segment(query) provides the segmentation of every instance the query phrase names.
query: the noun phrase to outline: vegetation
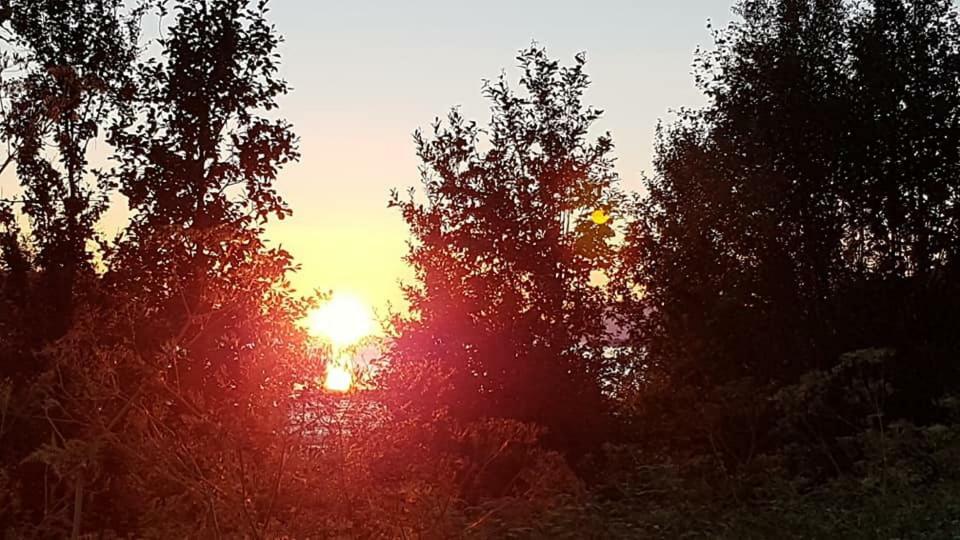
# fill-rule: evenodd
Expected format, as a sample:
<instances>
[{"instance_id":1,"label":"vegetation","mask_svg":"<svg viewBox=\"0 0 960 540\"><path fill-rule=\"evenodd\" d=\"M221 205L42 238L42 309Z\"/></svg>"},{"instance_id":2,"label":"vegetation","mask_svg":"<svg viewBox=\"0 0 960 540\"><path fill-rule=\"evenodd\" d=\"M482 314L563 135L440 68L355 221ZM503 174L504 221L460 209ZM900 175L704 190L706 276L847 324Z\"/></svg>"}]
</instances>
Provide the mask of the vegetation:
<instances>
[{"instance_id":1,"label":"vegetation","mask_svg":"<svg viewBox=\"0 0 960 540\"><path fill-rule=\"evenodd\" d=\"M281 167L299 157L293 128L272 114L287 85L278 77L277 36L263 0L211 0L135 5L119 0L9 0L0 4L4 78L0 83L0 134L8 151L0 167L15 171L21 194L0 202L0 532L6 538L957 538L960 533L960 164L960 14L950 0L741 0L731 26L714 31L715 48L697 54L693 71L708 103L658 127L654 172L639 195L618 188L611 138L590 129L601 114L582 99L589 84L582 55L565 66L536 45L519 53L519 86L505 76L484 86L492 116L484 128L455 111L414 140L422 165L422 189L388 200L409 225L413 281L404 288L412 310L391 318L383 363L361 388L339 395L318 386L332 351L315 347L299 323L319 299L298 297L289 287L293 256L264 243L264 224L291 214L275 186ZM104 238L96 225L117 194L122 194L131 218L116 239ZM140 44L140 21L148 12L172 17L154 49ZM103 140L113 152L109 168L93 169L87 147Z\"/></svg>"}]
</instances>

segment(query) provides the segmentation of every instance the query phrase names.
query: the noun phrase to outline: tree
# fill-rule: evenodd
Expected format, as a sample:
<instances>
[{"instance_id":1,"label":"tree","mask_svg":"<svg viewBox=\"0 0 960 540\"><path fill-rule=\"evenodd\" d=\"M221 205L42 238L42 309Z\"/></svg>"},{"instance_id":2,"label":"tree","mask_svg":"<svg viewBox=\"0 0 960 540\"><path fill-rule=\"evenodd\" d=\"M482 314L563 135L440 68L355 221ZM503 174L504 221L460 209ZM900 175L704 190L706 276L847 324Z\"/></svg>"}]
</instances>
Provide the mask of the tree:
<instances>
[{"instance_id":1,"label":"tree","mask_svg":"<svg viewBox=\"0 0 960 540\"><path fill-rule=\"evenodd\" d=\"M672 394L689 387L700 402L750 379L756 392L796 381L809 370L829 370L845 352L873 347L897 348L897 384L909 386L912 405L901 407L896 414L919 415L958 373L948 358L956 352L955 325L941 322L957 304L954 213L958 201L957 148L958 79L957 12L947 1L877 1L858 6L831 0L752 0L739 3L740 20L716 35L716 50L699 55L694 73L709 102L699 110L682 110L677 122L658 131L655 175L647 180L647 193L636 200L616 283L627 298L641 380L670 380Z\"/></svg>"},{"instance_id":2,"label":"tree","mask_svg":"<svg viewBox=\"0 0 960 540\"><path fill-rule=\"evenodd\" d=\"M491 103L492 117L486 131L453 110L445 123L435 122L431 138L418 131L414 137L421 160L425 201L393 195L390 205L400 210L414 237L407 260L416 272L416 283L404 288L413 317L397 319L390 353L393 369L387 384L409 390L417 407L448 407L457 416L469 418L499 416L540 423L548 428L548 439L570 448L589 443L588 433L598 427L604 411L603 381L609 367L604 359L606 310L604 292L590 280L611 263L613 231L603 212L611 212L617 198L609 134L590 140L589 131L602 112L581 103L589 82L581 54L570 67L549 59L544 48L533 47L519 53L521 94L512 89L505 76L484 85L484 95Z\"/></svg>"},{"instance_id":3,"label":"tree","mask_svg":"<svg viewBox=\"0 0 960 540\"><path fill-rule=\"evenodd\" d=\"M0 14L4 43L3 66L11 67L0 84L2 111L0 134L9 150L0 170L14 166L21 193L15 200L0 201L0 283L0 376L8 389L3 407L2 456L11 485L45 486L43 490L24 490L19 498L26 515L48 524L66 517L66 510L53 501L67 500L75 494L64 485L51 479L50 470L32 459L56 435L76 436L80 430L72 423L37 422L34 418L49 412L48 405L66 398L63 394L47 394L44 402L37 391L39 381L57 371L46 348L68 333L76 321L76 307L82 303L96 277L92 259L96 223L106 207L109 182L90 166L88 148L109 121L129 105L133 63L137 50L139 8L125 10L123 1L42 1L4 2ZM30 224L26 236L21 229L21 217Z\"/></svg>"},{"instance_id":4,"label":"tree","mask_svg":"<svg viewBox=\"0 0 960 540\"><path fill-rule=\"evenodd\" d=\"M130 106L133 63L137 53L139 7L125 13L121 0L83 0L53 1L13 1L5 8L14 54L7 59L21 67L23 75L5 83L7 109L0 128L13 149L6 163L15 162L18 179L23 189L22 209L31 222L30 235L36 254L35 265L42 273L31 319L35 339L42 343L61 336L69 327L73 311L76 276L92 271L88 244L95 239L95 226L107 205L109 183L104 176L90 169L87 151L107 122Z\"/></svg>"},{"instance_id":5,"label":"tree","mask_svg":"<svg viewBox=\"0 0 960 540\"><path fill-rule=\"evenodd\" d=\"M278 36L265 17L267 3L242 0L218 0L176 3L177 19L163 40L163 61L145 63L141 76L142 119L131 115L112 129L110 141L117 146L121 164L116 172L121 193L127 196L133 214L130 227L109 260L112 268L106 279L136 288L160 315L144 343L153 348L179 333L188 318L213 309L222 313L214 322L222 334L236 322L228 298L247 304L256 312L259 301L283 280L292 263L286 251L267 248L261 238L263 225L271 215L282 219L291 212L273 187L279 168L298 157L296 138L287 122L258 116L256 112L274 110L276 98L287 91L286 83L276 77ZM198 359L187 376L201 389L221 366ZM229 288L245 282L256 288L242 293ZM221 349L216 342L198 344L198 348ZM242 296L217 296L250 293L245 301ZM219 335L210 328L210 340Z\"/></svg>"},{"instance_id":6,"label":"tree","mask_svg":"<svg viewBox=\"0 0 960 540\"><path fill-rule=\"evenodd\" d=\"M133 212L130 226L108 258L107 286L134 308L132 331L125 334L141 365L157 383L140 409L159 427L158 436L145 439L143 466L170 490L163 498L186 520L203 507L202 520L194 525L214 535L241 530L254 538L266 533L284 471L284 445L289 444L289 396L304 367L304 333L295 326L306 306L292 297L286 274L294 267L290 255L283 250L267 247L262 237L264 224L270 216L286 217L290 212L273 187L280 167L297 157L296 138L287 122L259 116L257 111L271 111L288 86L277 77L279 36L266 18L266 3L243 0L214 0L207 2L177 2L175 20L162 44L162 59L145 63L141 75L141 113L115 126L109 139L118 149L117 181ZM174 474L185 459L197 467L184 477Z\"/></svg>"},{"instance_id":7,"label":"tree","mask_svg":"<svg viewBox=\"0 0 960 540\"><path fill-rule=\"evenodd\" d=\"M224 1L176 3L176 18L160 42L160 57L139 63L134 84L125 84L118 94L135 105L114 109L105 132L119 165L100 176L102 191L115 184L128 199L132 216L123 234L103 251L103 274L89 272L73 299L76 314L62 335L52 336L41 350L25 349L43 360L38 376L17 389L16 419L39 429L42 436L27 440L7 462L36 471L21 490L31 529L52 537L77 536L88 530L124 535L131 533L161 536L265 536L278 516L278 492L286 479L286 460L295 435L289 408L293 383L304 380L305 335L296 325L307 305L292 296L286 276L294 264L285 250L267 248L261 234L267 218L290 214L273 187L280 166L297 157L296 139L287 123L257 116L256 111L271 110L287 86L277 78L276 32L265 19L265 2ZM49 223L79 223L90 234L105 201L61 220L57 203L37 188L26 193ZM5 207L2 212L3 251L11 278L18 259L16 221ZM82 23L94 8L108 9L102 2L75 3ZM52 20L68 30L75 22L51 3ZM17 157L29 156L45 172L46 153L29 154L21 150ZM88 139L104 125L84 126ZM64 42L87 54L85 43ZM19 30L30 37L36 30L32 27ZM68 114L67 129L77 120Z\"/></svg>"},{"instance_id":8,"label":"tree","mask_svg":"<svg viewBox=\"0 0 960 540\"><path fill-rule=\"evenodd\" d=\"M960 107L957 78L960 72L960 26L955 5L949 1L929 0L910 2L876 0L869 11L856 14L851 21L851 88L857 98L851 104L853 133L849 145L852 154L846 160L855 193L848 194L857 201L854 225L862 251L860 265L884 277L929 276L933 270L956 264L960 222L957 215L960 120L956 117Z\"/></svg>"}]
</instances>

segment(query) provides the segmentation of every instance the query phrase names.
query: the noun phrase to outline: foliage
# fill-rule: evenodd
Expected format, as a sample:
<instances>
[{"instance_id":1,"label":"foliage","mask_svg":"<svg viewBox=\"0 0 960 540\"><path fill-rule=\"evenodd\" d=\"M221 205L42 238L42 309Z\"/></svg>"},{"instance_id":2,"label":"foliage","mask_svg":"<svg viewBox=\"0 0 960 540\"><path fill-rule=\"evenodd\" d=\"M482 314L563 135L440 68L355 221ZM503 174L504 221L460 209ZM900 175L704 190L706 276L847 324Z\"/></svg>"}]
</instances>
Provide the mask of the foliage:
<instances>
[{"instance_id":1,"label":"foliage","mask_svg":"<svg viewBox=\"0 0 960 540\"><path fill-rule=\"evenodd\" d=\"M299 157L296 136L274 110L288 86L279 77L278 36L263 0L204 0L140 6L112 0L0 1L0 66L13 75L0 81L0 134L10 151L0 168L16 170L21 196L0 202L0 537L14 538L956 538L960 525L959 306L960 34L957 9L947 0L743 0L735 23L715 33L716 49L699 53L693 71L709 102L658 129L655 170L644 193L628 197L617 190L610 135L592 133L601 112L582 103L589 83L582 54L564 67L537 45L519 52L519 89L502 76L483 85L492 118L484 129L453 111L428 134L416 132L422 191L389 199L410 227L410 314L393 317L385 367L344 395L319 388L330 350L315 346L299 324L315 300L296 296L287 280L296 267L291 255L264 240L265 222L291 214L275 187L281 167ZM100 238L96 223L118 193L127 201L130 220L116 239ZM154 47L139 44L140 17L173 15ZM102 139L114 154L111 170L92 170L86 147Z\"/></svg>"},{"instance_id":2,"label":"foliage","mask_svg":"<svg viewBox=\"0 0 960 540\"><path fill-rule=\"evenodd\" d=\"M268 216L288 214L272 185L280 166L297 157L294 137L285 123L258 118L252 111L267 108L287 87L275 77L275 34L263 17L265 6L240 1L178 4L169 39L161 40L161 56L132 67L133 58L110 50L98 54L129 63L114 115L94 117L83 134L106 132L120 166L100 175L104 187L115 181L130 203L131 223L119 240L101 253L104 273L89 273L73 303L83 311L56 340L34 350L26 339L17 353L38 359L43 367L34 378L22 378L14 418L30 435L20 435L4 462L20 464L12 470L23 483L34 537L59 537L91 530L159 536L262 536L276 517L277 484L284 474L284 448L290 445L288 395L294 382L304 379L305 336L296 325L306 305L292 296L285 276L293 267L288 253L265 247L261 225ZM67 23L59 5L23 7L33 24L24 33L46 55L50 45L89 55L90 48L55 24L37 26L39 20ZM11 271L27 263L44 272L43 243L56 237L34 220L32 230L40 255L35 261L18 256L16 218L6 218L6 262ZM76 1L74 8L111 37L111 21L121 21L118 5ZM59 71L89 71L97 81L114 74L112 64L87 66L87 58L64 56ZM35 196L31 175L19 174L29 198ZM18 170L33 163L22 148L16 156ZM50 202L37 201L43 211L57 210ZM245 188L238 198L229 189L236 184ZM79 248L85 250L90 236L81 234ZM36 279L32 266L25 270L27 281Z\"/></svg>"},{"instance_id":3,"label":"foliage","mask_svg":"<svg viewBox=\"0 0 960 540\"><path fill-rule=\"evenodd\" d=\"M519 53L521 94L512 89L505 75L484 85L484 94L491 104L491 120L486 130L452 110L445 123L436 122L431 139L417 131L415 139L422 166L423 202L413 196L403 201L395 191L390 204L400 210L414 237L407 260L416 273L416 282L404 288L414 317L397 320L390 355L394 364L403 367L394 386L410 388L417 395L410 400L428 407L446 407L461 417L503 416L536 422L548 428L547 436L568 448L594 438L576 418L580 415L598 417L604 408L600 385L610 370L604 355L606 310L605 293L592 282L595 272L608 268L613 256L611 223L595 223L589 216L599 208L611 212L617 200L609 134L590 141L589 131L601 111L583 105L582 96L589 83L582 54L567 68L548 58L544 49L535 46ZM444 384L414 387L400 377L411 363L444 375Z\"/></svg>"},{"instance_id":4,"label":"foliage","mask_svg":"<svg viewBox=\"0 0 960 540\"><path fill-rule=\"evenodd\" d=\"M102 173L90 170L87 152L89 144L97 139L105 123L131 106L125 98L133 86L133 64L137 48L139 8L124 14L121 0L90 2L86 0L14 1L7 7L5 23L9 26L13 52L5 58L19 74L3 84L4 114L0 124L0 133L10 149L3 168L13 163L23 191L19 203L31 226L30 233L38 270L43 273L35 295L40 301L35 306L40 312L28 313L40 341L56 338L66 332L73 309L74 282L78 274L91 271L88 244L96 238L95 225L107 207L110 182Z\"/></svg>"},{"instance_id":5,"label":"foliage","mask_svg":"<svg viewBox=\"0 0 960 540\"><path fill-rule=\"evenodd\" d=\"M951 285L956 270L954 212L957 193L955 151L937 150L941 144L956 148L958 29L956 15L949 2L868 2L859 7L837 1L746 1L738 8L743 20L716 34L717 48L698 57L695 73L710 103L701 110L683 110L677 123L659 129L655 175L647 180L648 196L636 201L636 220L630 224L618 280L623 291L641 290L631 310L635 337L647 353L644 361L678 377L712 385L747 374L767 380L792 381L809 369L826 369L845 351L868 347L912 348L921 334L940 347L950 342L934 313L957 300ZM927 373L944 369L950 353L935 359L924 351ZM930 298L930 306L913 305L914 298ZM919 89L936 97L931 101L914 93ZM899 317L906 310L917 310L914 317ZM893 44L909 41L909 49Z\"/></svg>"}]
</instances>

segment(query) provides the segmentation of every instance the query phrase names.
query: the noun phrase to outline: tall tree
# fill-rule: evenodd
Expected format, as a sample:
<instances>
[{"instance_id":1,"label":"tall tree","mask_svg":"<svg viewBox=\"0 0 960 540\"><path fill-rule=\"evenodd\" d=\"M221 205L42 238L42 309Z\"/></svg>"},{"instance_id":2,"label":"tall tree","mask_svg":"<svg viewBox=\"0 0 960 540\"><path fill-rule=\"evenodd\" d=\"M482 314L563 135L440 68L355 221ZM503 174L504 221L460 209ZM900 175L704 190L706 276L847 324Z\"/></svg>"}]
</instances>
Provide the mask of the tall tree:
<instances>
[{"instance_id":1,"label":"tall tree","mask_svg":"<svg viewBox=\"0 0 960 540\"><path fill-rule=\"evenodd\" d=\"M277 77L279 37L266 19L267 3L241 0L214 0L199 2L180 2L175 5L176 21L162 40L162 59L144 64L141 76L142 110L112 131L111 140L120 150L118 175L121 192L128 197L133 220L112 261L111 278L136 281L142 293L163 315L146 338L153 346L179 333L184 321L193 314L224 308L228 302L215 296L222 286L231 286L233 276L249 275L267 289L281 281L291 262L285 251L265 248L262 226L271 215L283 218L291 212L275 190L274 182L280 167L298 157L296 138L287 122L259 115L276 107L276 98L287 91L286 83ZM219 368L198 360L192 367L199 386ZM224 311L222 324L229 326L230 316ZM259 294L237 301L258 301Z\"/></svg>"},{"instance_id":2,"label":"tall tree","mask_svg":"<svg viewBox=\"0 0 960 540\"><path fill-rule=\"evenodd\" d=\"M70 500L74 492L48 474L50 470L32 459L58 436L74 437L81 431L76 424L32 421L50 404L68 400L64 393L50 393L41 398L37 389L44 377L57 372L57 361L46 352L77 323L79 307L96 279L90 245L96 238L95 226L106 207L110 186L104 175L91 168L90 144L98 139L108 123L130 106L133 63L137 53L139 8L126 9L127 2L106 0L30 1L3 1L0 17L4 42L3 63L17 68L6 71L0 85L2 108L0 132L9 151L0 169L14 167L21 190L13 200L0 201L0 283L0 375L12 386L2 415L8 420L0 431L4 462L16 465L6 470L14 482L29 486L44 485L44 489L23 490L22 504L35 524L66 518L64 507L53 509L54 501ZM21 230L22 217L28 224L26 236Z\"/></svg>"},{"instance_id":3,"label":"tall tree","mask_svg":"<svg viewBox=\"0 0 960 540\"><path fill-rule=\"evenodd\" d=\"M856 14L851 23L851 87L856 98L851 103L853 134L848 144L850 173L856 191L848 195L857 200L856 224L862 251L862 265L885 277L924 276L939 267L957 263L960 226L957 204L960 197L960 83L960 25L955 4L944 0L920 0L911 2L875 0L870 9Z\"/></svg>"},{"instance_id":4,"label":"tall tree","mask_svg":"<svg viewBox=\"0 0 960 540\"><path fill-rule=\"evenodd\" d=\"M13 149L11 155L23 193L19 202L30 221L30 234L42 280L37 290L43 293L33 305L41 312L31 319L39 340L60 337L71 323L76 276L91 269L88 243L95 238L95 224L107 206L109 182L90 167L88 149L109 120L131 105L133 66L137 51L139 9L127 13L121 0L11 1L4 11L10 29L15 61L22 67L23 75L5 83L9 107L0 126Z\"/></svg>"},{"instance_id":5,"label":"tall tree","mask_svg":"<svg viewBox=\"0 0 960 540\"><path fill-rule=\"evenodd\" d=\"M394 194L390 204L401 211L414 237L407 260L416 272L417 282L404 288L413 316L398 320L391 352L394 385L419 395L412 400L416 405L445 407L464 417L501 416L537 422L547 427L555 442L572 446L589 440L584 435L602 422L584 424L582 417L598 418L603 410L602 380L607 368L604 356L606 311L603 292L591 282L592 274L610 264L612 230L605 218L616 198L610 136L590 139L589 131L602 112L582 103L589 81L580 55L571 66L561 66L537 46L519 54L521 94L512 89L505 76L484 85L484 94L491 103L492 117L486 130L453 111L445 123L436 122L431 138L418 131L414 137L422 164L423 201ZM415 373L435 375L447 383L439 386L407 376Z\"/></svg>"},{"instance_id":6,"label":"tall tree","mask_svg":"<svg viewBox=\"0 0 960 540\"><path fill-rule=\"evenodd\" d=\"M649 361L696 379L725 379L746 374L775 377L803 372L821 357L825 305L843 274L842 251L844 199L838 197L839 161L847 119L848 99L844 61L845 11L840 1L744 1L739 8L742 21L717 34L717 49L699 56L696 68L697 79L711 103L701 110L685 110L676 124L658 131L656 174L647 181L647 196L640 201L625 252L626 284L643 291L634 315L638 338L646 344Z\"/></svg>"},{"instance_id":7,"label":"tall tree","mask_svg":"<svg viewBox=\"0 0 960 540\"><path fill-rule=\"evenodd\" d=\"M857 5L833 0L750 0L739 3L740 20L716 35L716 50L699 55L694 71L709 103L699 110L684 110L677 122L658 131L655 175L647 180L647 193L636 201L634 221L629 226L618 283L632 303L629 313L645 381L665 376L674 384L702 393L750 376L754 389L794 381L809 370L833 366L844 352L869 347L893 347L901 352L898 384L912 387L915 403L927 403L958 371L949 358L958 348L955 323L944 323L944 315L957 305L954 246L960 241L955 224L960 178L956 173L960 103L957 11L949 1L878 0Z\"/></svg>"},{"instance_id":8,"label":"tall tree","mask_svg":"<svg viewBox=\"0 0 960 540\"><path fill-rule=\"evenodd\" d=\"M50 537L78 537L86 531L166 537L265 537L276 519L293 427L288 408L294 381L303 381L304 334L296 325L305 305L291 295L286 277L293 263L285 251L268 247L261 235L268 217L290 213L273 188L280 166L297 157L296 140L287 122L260 117L287 88L277 76L277 31L266 21L266 3L241 0L177 1L174 18L159 42L159 56L137 65L136 84L121 88L121 97L137 104L111 117L107 137L119 165L101 177L117 184L130 203L131 223L103 255L104 275L91 276L76 299L77 312L68 331L38 351L45 367L35 381L16 390L26 405L15 411L17 419L48 418L39 437L9 460L37 473L22 484L29 526ZM17 258L8 240L17 234L5 210L3 246L8 265ZM90 228L101 207L94 205L74 217ZM41 210L55 216L59 207L48 198L36 203ZM42 163L48 154L39 152L31 164ZM78 6L80 21L90 14ZM66 18L64 29L77 22Z\"/></svg>"}]
</instances>

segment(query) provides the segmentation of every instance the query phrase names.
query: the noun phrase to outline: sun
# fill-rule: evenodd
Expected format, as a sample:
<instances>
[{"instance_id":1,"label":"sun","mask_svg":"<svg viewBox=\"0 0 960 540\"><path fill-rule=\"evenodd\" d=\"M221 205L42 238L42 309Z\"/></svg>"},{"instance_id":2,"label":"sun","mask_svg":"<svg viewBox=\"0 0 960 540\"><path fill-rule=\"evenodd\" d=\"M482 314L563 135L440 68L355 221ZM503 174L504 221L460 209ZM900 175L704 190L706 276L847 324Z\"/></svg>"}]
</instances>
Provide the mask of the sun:
<instances>
[{"instance_id":1,"label":"sun","mask_svg":"<svg viewBox=\"0 0 960 540\"><path fill-rule=\"evenodd\" d=\"M314 310L307 317L307 327L312 336L325 338L336 348L340 349L354 345L364 338L373 334L376 329L373 313L369 306L355 296L344 293L334 293L331 299Z\"/></svg>"}]
</instances>

